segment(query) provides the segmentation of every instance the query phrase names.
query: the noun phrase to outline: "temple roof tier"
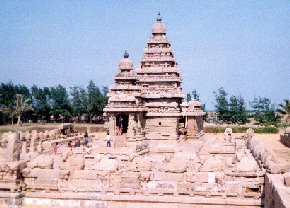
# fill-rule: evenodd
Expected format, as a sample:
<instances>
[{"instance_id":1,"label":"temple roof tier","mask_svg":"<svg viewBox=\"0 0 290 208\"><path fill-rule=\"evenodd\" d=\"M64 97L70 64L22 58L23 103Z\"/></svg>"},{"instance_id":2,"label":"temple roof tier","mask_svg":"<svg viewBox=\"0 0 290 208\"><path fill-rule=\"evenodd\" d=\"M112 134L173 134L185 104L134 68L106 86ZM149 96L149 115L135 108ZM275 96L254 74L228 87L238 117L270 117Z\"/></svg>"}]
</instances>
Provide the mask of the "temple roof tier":
<instances>
[{"instance_id":1,"label":"temple roof tier","mask_svg":"<svg viewBox=\"0 0 290 208\"><path fill-rule=\"evenodd\" d=\"M163 112L157 113L153 112L149 112L145 114L147 115L145 116L152 117L178 117L181 115L178 111L178 113L168 112L169 113Z\"/></svg>"},{"instance_id":2,"label":"temple roof tier","mask_svg":"<svg viewBox=\"0 0 290 208\"><path fill-rule=\"evenodd\" d=\"M165 93L161 94L143 94L142 96L143 98L152 99L167 98L185 98L185 95L183 94L170 94Z\"/></svg>"},{"instance_id":3,"label":"temple roof tier","mask_svg":"<svg viewBox=\"0 0 290 208\"><path fill-rule=\"evenodd\" d=\"M141 93L135 92L137 91L133 92L132 93L130 91L127 92L130 92L130 93L123 93L121 93L125 95L138 97L141 96ZM117 96L118 95L117 92L119 91L111 91L113 92L109 92L107 95L110 97Z\"/></svg>"},{"instance_id":4,"label":"temple roof tier","mask_svg":"<svg viewBox=\"0 0 290 208\"><path fill-rule=\"evenodd\" d=\"M122 107L118 108L119 107L110 108L112 107L110 107L104 108L104 111L107 112L143 112L148 110L145 108L140 107L132 108L126 108Z\"/></svg>"},{"instance_id":5,"label":"temple roof tier","mask_svg":"<svg viewBox=\"0 0 290 208\"><path fill-rule=\"evenodd\" d=\"M113 78L116 80L136 80L137 79L136 76L132 75L126 76L122 76L118 75Z\"/></svg>"},{"instance_id":6,"label":"temple roof tier","mask_svg":"<svg viewBox=\"0 0 290 208\"><path fill-rule=\"evenodd\" d=\"M151 53L173 53L173 50L170 48L144 48L143 50L144 54Z\"/></svg>"},{"instance_id":7,"label":"temple roof tier","mask_svg":"<svg viewBox=\"0 0 290 208\"><path fill-rule=\"evenodd\" d=\"M141 89L137 86L135 85L115 85L113 86L109 89L114 90L135 90L133 91L138 90L139 90Z\"/></svg>"},{"instance_id":8,"label":"temple roof tier","mask_svg":"<svg viewBox=\"0 0 290 208\"><path fill-rule=\"evenodd\" d=\"M169 44L170 46L170 41L169 40L165 38L161 39L157 38L159 39L155 38L150 38L147 42L147 44L151 44L149 45L154 44L158 44L156 45L163 44ZM169 47L165 47L163 48L167 48Z\"/></svg>"},{"instance_id":9,"label":"temple roof tier","mask_svg":"<svg viewBox=\"0 0 290 208\"><path fill-rule=\"evenodd\" d=\"M145 106L148 107L177 107L178 105L176 102L166 103L154 102L156 103L152 102L150 103L145 103Z\"/></svg>"},{"instance_id":10,"label":"temple roof tier","mask_svg":"<svg viewBox=\"0 0 290 208\"><path fill-rule=\"evenodd\" d=\"M151 78L147 77L149 78L140 78L138 82L140 83L140 82L144 83L148 83L163 82L173 82L182 83L182 82L181 78L153 78L155 79Z\"/></svg>"},{"instance_id":11,"label":"temple roof tier","mask_svg":"<svg viewBox=\"0 0 290 208\"><path fill-rule=\"evenodd\" d=\"M119 98L115 97L112 97L108 99L110 100L108 101L113 102L136 102L136 99L134 98L123 98L125 97Z\"/></svg>"},{"instance_id":12,"label":"temple roof tier","mask_svg":"<svg viewBox=\"0 0 290 208\"><path fill-rule=\"evenodd\" d=\"M144 67L144 65L142 69L141 67L136 70L137 74L146 74L150 73L154 74L167 73L175 73L179 74L181 73L179 68L177 67L156 67L158 66L152 67Z\"/></svg>"},{"instance_id":13,"label":"temple roof tier","mask_svg":"<svg viewBox=\"0 0 290 208\"><path fill-rule=\"evenodd\" d=\"M170 56L162 56L148 57L144 56L146 57L141 58L141 63L148 62L154 62L165 61L172 62L176 62L175 58L174 58Z\"/></svg>"}]
</instances>

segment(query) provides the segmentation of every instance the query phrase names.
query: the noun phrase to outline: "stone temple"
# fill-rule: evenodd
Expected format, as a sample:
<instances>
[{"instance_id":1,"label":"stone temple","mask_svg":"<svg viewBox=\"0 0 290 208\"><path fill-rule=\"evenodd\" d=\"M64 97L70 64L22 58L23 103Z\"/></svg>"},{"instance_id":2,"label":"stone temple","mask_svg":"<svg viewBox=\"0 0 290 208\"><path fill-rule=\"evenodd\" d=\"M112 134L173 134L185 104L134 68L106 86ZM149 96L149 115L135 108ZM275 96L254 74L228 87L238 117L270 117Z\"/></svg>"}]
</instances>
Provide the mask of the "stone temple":
<instances>
[{"instance_id":1,"label":"stone temple","mask_svg":"<svg viewBox=\"0 0 290 208\"><path fill-rule=\"evenodd\" d=\"M202 111L201 104L197 101L192 101L188 104L181 101L185 98L181 85L182 81L181 72L179 68L169 41L166 35L166 26L162 22L160 12L152 28L152 36L150 37L144 50L144 54L141 60L141 65L137 68L136 73L133 69L133 62L129 59L129 54L125 52L124 57L119 64L119 69L115 77L115 84L111 89L109 95L109 102L107 106L104 110L105 114L108 118L108 127L110 135L115 138L117 144L121 144L145 140L178 140L181 133L181 127L185 128L185 132L189 138L198 138L203 132L203 118L204 112ZM122 135L118 135L118 130L121 124L123 128Z\"/></svg>"},{"instance_id":2,"label":"stone temple","mask_svg":"<svg viewBox=\"0 0 290 208\"><path fill-rule=\"evenodd\" d=\"M284 208L289 207L290 179L290 165L284 162L268 147L259 142L252 129L248 129L246 134L234 137L230 128L226 129L224 135L204 134L202 118L204 114L201 103L197 101L183 102L184 94L181 87L181 74L166 35L166 29L159 14L152 28L152 35L147 43L140 66L134 72L132 63L126 51L119 65L119 69L115 77L115 85L110 88L109 101L104 111L107 121L107 128L112 138L112 147L106 147L106 132L98 130L99 126L80 126L74 130L72 124L62 124L57 128L42 131L34 129L15 133L3 133L0 139L0 208L41 208L48 207L71 208L146 208L150 207L159 208L218 208L241 207L254 208L261 207L272 208L278 207ZM89 144L71 145L84 143L84 132L89 132ZM285 142L290 140L290 130L281 136Z\"/></svg>"}]
</instances>

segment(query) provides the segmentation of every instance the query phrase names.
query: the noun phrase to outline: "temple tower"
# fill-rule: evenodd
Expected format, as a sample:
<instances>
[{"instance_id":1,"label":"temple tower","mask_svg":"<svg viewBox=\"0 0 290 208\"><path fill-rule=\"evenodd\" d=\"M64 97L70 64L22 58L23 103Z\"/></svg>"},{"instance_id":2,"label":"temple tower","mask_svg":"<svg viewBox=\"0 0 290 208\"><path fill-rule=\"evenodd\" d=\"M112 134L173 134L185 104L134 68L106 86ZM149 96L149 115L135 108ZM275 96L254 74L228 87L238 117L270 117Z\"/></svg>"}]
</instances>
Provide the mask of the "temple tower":
<instances>
[{"instance_id":1,"label":"temple tower","mask_svg":"<svg viewBox=\"0 0 290 208\"><path fill-rule=\"evenodd\" d=\"M110 92L108 94L109 99L108 104L104 109L105 115L108 119L108 126L109 134L115 138L116 143L119 143L122 139L124 143L129 140L135 140L137 132L140 132L141 125L138 131L138 127L137 123L139 114L144 111L140 97L140 91L136 84L137 77L133 70L133 62L129 59L129 55L125 50L124 57L119 64L119 69L115 77L115 84L110 88ZM122 125L122 132L117 132Z\"/></svg>"},{"instance_id":2,"label":"temple tower","mask_svg":"<svg viewBox=\"0 0 290 208\"><path fill-rule=\"evenodd\" d=\"M162 23L162 19L159 12L157 18L152 28L152 35L149 39L145 48L140 67L138 67L135 74L133 70L133 63L129 58L129 54L125 52L124 57L119 64L119 69L115 77L115 84L110 88L108 104L104 110L104 114L107 118L109 134L115 139L117 144L123 144L118 146L124 146L132 144L137 144L137 141L148 140L158 143L167 140L174 140L178 139L181 132L181 128L185 128L184 133L188 139L195 139L200 137L203 133L203 122L202 118L204 114L200 102L181 103L185 96L181 87L182 80L180 70L176 61L169 41L166 35L166 26ZM122 133L120 134L119 128L122 127ZM181 120L183 125L179 123Z\"/></svg>"},{"instance_id":3,"label":"temple tower","mask_svg":"<svg viewBox=\"0 0 290 208\"><path fill-rule=\"evenodd\" d=\"M141 96L144 101L144 106L148 110L145 114L145 125L146 139L153 140L174 139L178 139L179 119L181 110L180 105L185 96L182 91L181 84L182 81L179 68L174 56L170 43L166 35L166 26L162 23L162 19L159 12L155 23L152 28L152 35L149 39L145 48L143 58L141 58L141 65L137 70L137 74L138 78L137 83L141 90Z\"/></svg>"}]
</instances>

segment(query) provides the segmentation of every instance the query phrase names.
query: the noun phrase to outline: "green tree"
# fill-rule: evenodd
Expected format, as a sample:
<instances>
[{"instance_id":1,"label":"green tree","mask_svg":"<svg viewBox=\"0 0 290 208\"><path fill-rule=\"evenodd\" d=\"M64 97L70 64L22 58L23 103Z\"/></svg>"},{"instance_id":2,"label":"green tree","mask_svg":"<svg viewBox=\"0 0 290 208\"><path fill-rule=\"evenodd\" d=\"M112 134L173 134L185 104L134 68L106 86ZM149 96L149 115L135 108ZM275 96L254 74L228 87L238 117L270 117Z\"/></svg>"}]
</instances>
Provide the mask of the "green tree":
<instances>
[{"instance_id":1,"label":"green tree","mask_svg":"<svg viewBox=\"0 0 290 208\"><path fill-rule=\"evenodd\" d=\"M71 107L66 88L61 85L56 86L58 87L52 87L50 88L51 96L51 101L52 109L51 113L54 117L57 120L61 119L67 121L68 121L71 116Z\"/></svg>"},{"instance_id":2,"label":"green tree","mask_svg":"<svg viewBox=\"0 0 290 208\"><path fill-rule=\"evenodd\" d=\"M191 101L192 97L191 99L191 95L192 94L188 93L186 99L187 102Z\"/></svg>"},{"instance_id":3,"label":"green tree","mask_svg":"<svg viewBox=\"0 0 290 208\"><path fill-rule=\"evenodd\" d=\"M26 99L23 98L23 95L19 94L16 95L16 100L15 111L18 119L17 120L17 131L20 124L21 125L22 121L21 123L21 118L22 114L24 111L33 110L31 106L30 107L28 103L32 100L30 98Z\"/></svg>"},{"instance_id":4,"label":"green tree","mask_svg":"<svg viewBox=\"0 0 290 208\"><path fill-rule=\"evenodd\" d=\"M233 123L246 123L247 119L247 115L245 103L244 99L240 96L239 97L235 96L231 96L230 98L229 107L229 120Z\"/></svg>"},{"instance_id":5,"label":"green tree","mask_svg":"<svg viewBox=\"0 0 290 208\"><path fill-rule=\"evenodd\" d=\"M33 85L32 89L31 87L32 101L32 106L34 109L36 120L41 119L41 120L46 119L44 120L49 121L50 119L50 115L51 107L49 103L51 95L49 87L39 88L35 85Z\"/></svg>"},{"instance_id":6,"label":"green tree","mask_svg":"<svg viewBox=\"0 0 290 208\"><path fill-rule=\"evenodd\" d=\"M87 113L88 101L88 97L85 89L84 89L80 87L72 87L70 93L72 97L71 101L72 107L72 114L73 116L77 116L79 121L79 117Z\"/></svg>"},{"instance_id":7,"label":"green tree","mask_svg":"<svg viewBox=\"0 0 290 208\"><path fill-rule=\"evenodd\" d=\"M103 96L98 86L96 86L94 82L91 80L87 88L88 98L88 108L87 106L89 117L90 122L92 117L92 116L96 116L101 115L103 110L102 103L102 96Z\"/></svg>"},{"instance_id":8,"label":"green tree","mask_svg":"<svg viewBox=\"0 0 290 208\"><path fill-rule=\"evenodd\" d=\"M245 123L248 121L248 114L246 108L246 103L244 99L240 96L239 95L238 102L238 114L237 118L238 116L237 120L242 123L244 124Z\"/></svg>"},{"instance_id":9,"label":"green tree","mask_svg":"<svg viewBox=\"0 0 290 208\"><path fill-rule=\"evenodd\" d=\"M188 93L186 98L187 102L191 101L192 99L198 101L200 101L200 99L199 95L196 90L195 88L191 93L192 94Z\"/></svg>"},{"instance_id":10,"label":"green tree","mask_svg":"<svg viewBox=\"0 0 290 208\"><path fill-rule=\"evenodd\" d=\"M229 108L229 104L227 98L227 94L223 88L219 88L217 92L214 91L215 98L216 102L215 105L216 111L218 114L218 119L224 122L228 122L230 117Z\"/></svg>"},{"instance_id":11,"label":"green tree","mask_svg":"<svg viewBox=\"0 0 290 208\"><path fill-rule=\"evenodd\" d=\"M253 109L254 115L254 119L261 124L265 124L267 125L274 124L278 123L279 119L278 118L275 114L275 109L273 105L272 103L271 105L271 100L267 98L262 98L259 96L260 97L255 97L253 101L249 103L251 104L250 105Z\"/></svg>"},{"instance_id":12,"label":"green tree","mask_svg":"<svg viewBox=\"0 0 290 208\"><path fill-rule=\"evenodd\" d=\"M237 117L238 109L238 98L236 96L232 96L230 97L229 108L229 120L233 123L237 123L238 119Z\"/></svg>"},{"instance_id":13,"label":"green tree","mask_svg":"<svg viewBox=\"0 0 290 208\"><path fill-rule=\"evenodd\" d=\"M199 101L200 101L199 96L199 95L196 90L195 88L192 92L192 96L194 100Z\"/></svg>"},{"instance_id":14,"label":"green tree","mask_svg":"<svg viewBox=\"0 0 290 208\"><path fill-rule=\"evenodd\" d=\"M107 106L108 100L108 96L107 95L109 91L108 87L104 86L102 88L102 98L101 107L102 109L105 108L106 104Z\"/></svg>"},{"instance_id":15,"label":"green tree","mask_svg":"<svg viewBox=\"0 0 290 208\"><path fill-rule=\"evenodd\" d=\"M289 99L285 99L285 101L284 99L285 103L286 104L282 103L278 105L280 107L277 110L277 111L286 123L286 124L290 124L290 104Z\"/></svg>"},{"instance_id":16,"label":"green tree","mask_svg":"<svg viewBox=\"0 0 290 208\"><path fill-rule=\"evenodd\" d=\"M28 99L31 97L29 89L26 86L22 85L15 85L11 82L7 83L1 83L0 88L0 107L1 111L0 116L0 124L4 124L9 122L10 120L12 124L15 122L13 122L16 116L15 107L15 100L16 94L20 94L25 98L23 99Z\"/></svg>"}]
</instances>

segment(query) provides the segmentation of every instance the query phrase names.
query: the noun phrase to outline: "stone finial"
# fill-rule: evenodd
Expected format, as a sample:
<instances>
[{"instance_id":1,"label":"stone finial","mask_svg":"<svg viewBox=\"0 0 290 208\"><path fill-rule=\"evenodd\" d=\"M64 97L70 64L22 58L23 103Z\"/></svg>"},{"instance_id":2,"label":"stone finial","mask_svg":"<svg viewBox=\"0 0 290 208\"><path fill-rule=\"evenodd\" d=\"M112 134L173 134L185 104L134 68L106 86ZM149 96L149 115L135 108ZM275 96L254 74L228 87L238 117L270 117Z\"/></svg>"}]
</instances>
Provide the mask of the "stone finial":
<instances>
[{"instance_id":1,"label":"stone finial","mask_svg":"<svg viewBox=\"0 0 290 208\"><path fill-rule=\"evenodd\" d=\"M159 11L158 14L157 19L156 17L157 22L155 22L152 28L152 33L155 34L166 34L166 26L161 22L162 20L162 18Z\"/></svg>"},{"instance_id":2,"label":"stone finial","mask_svg":"<svg viewBox=\"0 0 290 208\"><path fill-rule=\"evenodd\" d=\"M158 13L157 19L156 17L157 22L161 22L162 20L162 18L160 14L160 10Z\"/></svg>"},{"instance_id":3,"label":"stone finial","mask_svg":"<svg viewBox=\"0 0 290 208\"><path fill-rule=\"evenodd\" d=\"M129 55L125 49L124 56L124 58L129 58Z\"/></svg>"}]
</instances>

